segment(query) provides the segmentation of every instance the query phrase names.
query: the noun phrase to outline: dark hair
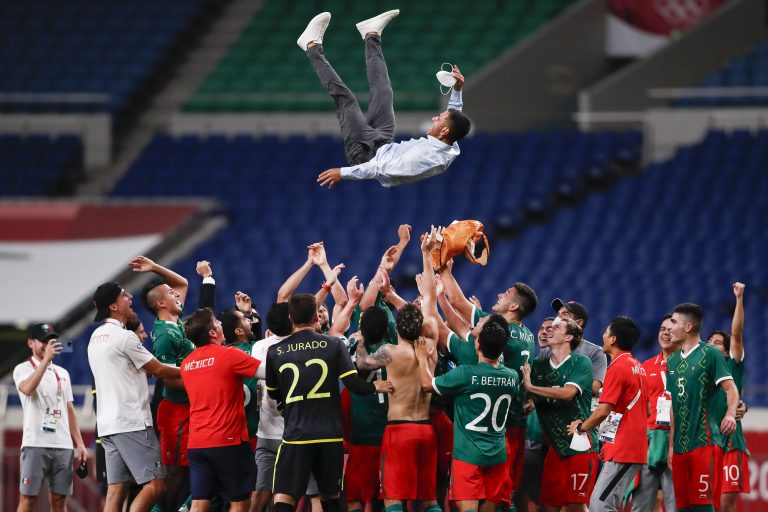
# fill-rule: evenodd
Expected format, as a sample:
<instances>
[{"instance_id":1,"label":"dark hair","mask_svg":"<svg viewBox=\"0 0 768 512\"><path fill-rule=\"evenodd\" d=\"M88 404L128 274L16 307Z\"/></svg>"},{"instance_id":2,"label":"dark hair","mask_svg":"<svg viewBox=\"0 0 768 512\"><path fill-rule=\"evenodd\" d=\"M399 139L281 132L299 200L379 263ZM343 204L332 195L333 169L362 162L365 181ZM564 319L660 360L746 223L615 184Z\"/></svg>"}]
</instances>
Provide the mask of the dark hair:
<instances>
[{"instance_id":1,"label":"dark hair","mask_svg":"<svg viewBox=\"0 0 768 512\"><path fill-rule=\"evenodd\" d=\"M235 308L231 308L221 312L218 316L219 321L222 323L222 328L225 339L230 343L235 343L237 336L235 331L240 325L241 320L236 313L239 311Z\"/></svg>"},{"instance_id":2,"label":"dark hair","mask_svg":"<svg viewBox=\"0 0 768 512\"><path fill-rule=\"evenodd\" d=\"M544 322L549 321L554 321L555 317L549 316L543 319L541 323L543 324Z\"/></svg>"},{"instance_id":3,"label":"dark hair","mask_svg":"<svg viewBox=\"0 0 768 512\"><path fill-rule=\"evenodd\" d=\"M398 315L396 321L396 329L399 336L405 340L409 341L413 341L417 340L420 334L423 323L423 315L420 309L412 303L407 303L398 310Z\"/></svg>"},{"instance_id":4,"label":"dark hair","mask_svg":"<svg viewBox=\"0 0 768 512\"><path fill-rule=\"evenodd\" d=\"M673 313L677 313L688 317L692 325L692 334L697 334L701 331L703 316L703 310L701 306L691 303L683 303L673 307Z\"/></svg>"},{"instance_id":5,"label":"dark hair","mask_svg":"<svg viewBox=\"0 0 768 512\"><path fill-rule=\"evenodd\" d=\"M483 326L479 335L478 340L479 349L486 358L497 360L503 352L506 346L509 335L509 331L504 329L495 322L487 321Z\"/></svg>"},{"instance_id":6,"label":"dark hair","mask_svg":"<svg viewBox=\"0 0 768 512\"><path fill-rule=\"evenodd\" d=\"M581 344L583 337L583 329L578 324L575 320L569 318L567 319L559 319L566 324L566 335L572 335L573 337L569 344L572 351L576 350L577 347Z\"/></svg>"},{"instance_id":7,"label":"dark hair","mask_svg":"<svg viewBox=\"0 0 768 512\"><path fill-rule=\"evenodd\" d=\"M183 321L184 326L184 330L188 339L194 343L198 347L206 345L210 343L209 331L214 328L214 323L216 319L214 313L208 308L200 308Z\"/></svg>"},{"instance_id":8,"label":"dark hair","mask_svg":"<svg viewBox=\"0 0 768 512\"><path fill-rule=\"evenodd\" d=\"M496 324L503 329L506 334L507 338L510 336L509 325L505 318L502 315L494 313L489 318L488 323L492 323Z\"/></svg>"},{"instance_id":9,"label":"dark hair","mask_svg":"<svg viewBox=\"0 0 768 512\"><path fill-rule=\"evenodd\" d=\"M660 323L662 323L667 320L671 319L672 315L671 313L667 313L663 315L660 321Z\"/></svg>"},{"instance_id":10,"label":"dark hair","mask_svg":"<svg viewBox=\"0 0 768 512\"><path fill-rule=\"evenodd\" d=\"M137 315L133 315L125 321L125 329L135 333L141 324L141 322Z\"/></svg>"},{"instance_id":11,"label":"dark hair","mask_svg":"<svg viewBox=\"0 0 768 512\"><path fill-rule=\"evenodd\" d=\"M372 345L382 341L388 331L388 317L385 311L381 308L377 306L371 306L362 312L360 323L360 330L364 338L366 345Z\"/></svg>"},{"instance_id":12,"label":"dark hair","mask_svg":"<svg viewBox=\"0 0 768 512\"><path fill-rule=\"evenodd\" d=\"M636 344L640 337L640 327L633 319L627 316L617 316L611 320L609 327L609 331L611 335L616 337L616 345L622 350L629 351Z\"/></svg>"},{"instance_id":13,"label":"dark hair","mask_svg":"<svg viewBox=\"0 0 768 512\"><path fill-rule=\"evenodd\" d=\"M447 119L449 131L446 138L452 145L452 143L462 139L468 134L471 128L471 122L468 116L459 110L453 109L448 109L449 115Z\"/></svg>"},{"instance_id":14,"label":"dark hair","mask_svg":"<svg viewBox=\"0 0 768 512\"><path fill-rule=\"evenodd\" d=\"M723 344L726 353L726 357L730 357L730 346L731 336L725 332L720 330L715 330L710 333L707 339L711 339L713 335L718 334L722 336L723 340Z\"/></svg>"},{"instance_id":15,"label":"dark hair","mask_svg":"<svg viewBox=\"0 0 768 512\"><path fill-rule=\"evenodd\" d=\"M145 308L154 313L157 314L156 305L156 300L151 301L149 296L153 290L159 286L163 285L168 283L166 281L160 278L153 278L142 288L141 295L141 301Z\"/></svg>"},{"instance_id":16,"label":"dark hair","mask_svg":"<svg viewBox=\"0 0 768 512\"><path fill-rule=\"evenodd\" d=\"M317 316L317 307L314 295L306 293L293 295L289 301L289 316L294 325L307 325L311 323L313 318Z\"/></svg>"},{"instance_id":17,"label":"dark hair","mask_svg":"<svg viewBox=\"0 0 768 512\"><path fill-rule=\"evenodd\" d=\"M269 310L266 317L266 324L268 329L274 334L280 336L287 336L291 334L293 328L293 324L290 318L289 311L289 302L279 302L272 305Z\"/></svg>"},{"instance_id":18,"label":"dark hair","mask_svg":"<svg viewBox=\"0 0 768 512\"><path fill-rule=\"evenodd\" d=\"M522 282L516 282L513 286L517 293L519 308L518 310L520 319L524 318L533 312L538 307L538 299L534 290L528 285Z\"/></svg>"}]
</instances>

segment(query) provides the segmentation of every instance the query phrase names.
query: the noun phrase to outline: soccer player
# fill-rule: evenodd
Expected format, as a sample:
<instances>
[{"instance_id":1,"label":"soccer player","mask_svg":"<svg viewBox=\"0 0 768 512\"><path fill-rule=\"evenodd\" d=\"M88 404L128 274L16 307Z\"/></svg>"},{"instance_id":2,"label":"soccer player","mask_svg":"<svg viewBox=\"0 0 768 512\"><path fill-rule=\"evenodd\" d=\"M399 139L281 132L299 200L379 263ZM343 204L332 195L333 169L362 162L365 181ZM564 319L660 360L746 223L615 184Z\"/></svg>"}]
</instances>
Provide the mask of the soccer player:
<instances>
[{"instance_id":1,"label":"soccer player","mask_svg":"<svg viewBox=\"0 0 768 512\"><path fill-rule=\"evenodd\" d=\"M31 512L37 509L37 496L44 480L48 482L50 508L55 512L63 512L66 508L66 497L72 494L73 478L73 458L76 449L76 462L79 466L87 460L87 452L81 436L73 403L71 381L68 371L53 363L53 359L62 352L59 336L49 323L30 325L27 336L27 343L31 351L31 357L14 368L13 379L20 396L23 410L23 434L21 446L20 479L20 501L16 512Z\"/></svg>"},{"instance_id":2,"label":"soccer player","mask_svg":"<svg viewBox=\"0 0 768 512\"><path fill-rule=\"evenodd\" d=\"M429 368L427 343L420 341L416 346L422 390L455 397L454 406L454 442L451 475L450 499L455 502L460 512L477 511L480 500L485 502L479 509L483 511L494 511L500 504L510 502L505 481L509 478L508 474L506 442L504 434L507 415L520 386L518 374L498 362L507 344L508 330L497 322L485 321L474 346L478 363L474 364L463 364L443 375L434 378Z\"/></svg>"},{"instance_id":3,"label":"soccer player","mask_svg":"<svg viewBox=\"0 0 768 512\"><path fill-rule=\"evenodd\" d=\"M508 324L510 335L503 356L503 362L505 366L516 371L520 375L521 369L535 353L535 343L533 333L523 324L523 320L535 310L538 304L538 299L534 290L524 282L516 282L513 286L498 295L496 304L491 308L492 312L503 316ZM522 398L515 403L520 405L513 407L507 419L506 437L508 444L508 459L511 487L509 491L510 496L519 488L522 472L525 449L526 420L521 407ZM452 259L440 273L442 283L449 301L461 318L472 326L476 326L480 320L490 314L479 309L465 297L452 273ZM449 313L443 308L448 320Z\"/></svg>"},{"instance_id":4,"label":"soccer player","mask_svg":"<svg viewBox=\"0 0 768 512\"><path fill-rule=\"evenodd\" d=\"M377 501L380 486L379 471L382 439L387 422L388 399L386 395L360 395L349 393L348 423L350 426L349 455L345 471L345 487L349 512L360 512L365 509L367 504ZM361 344L367 354L373 354L387 341L388 327L388 317L380 307L371 306L362 313L360 324L360 338L356 337L351 338L350 350L354 355ZM386 368L380 368L369 372L362 372L361 376L366 377L368 381L387 380Z\"/></svg>"},{"instance_id":5,"label":"soccer player","mask_svg":"<svg viewBox=\"0 0 768 512\"><path fill-rule=\"evenodd\" d=\"M726 512L735 512L739 493L750 493L749 453L740 420L737 420L736 430L727 440L724 450L720 510ZM722 331L715 331L708 337L708 344L718 349L724 356L738 391L741 395L744 379L744 353L742 333L743 333L744 313L743 295L745 287L744 283L736 282L733 286L733 291L736 298L736 305L732 322L731 336Z\"/></svg>"},{"instance_id":6,"label":"soccer player","mask_svg":"<svg viewBox=\"0 0 768 512\"><path fill-rule=\"evenodd\" d=\"M555 512L564 507L569 511L583 511L584 504L589 503L598 470L597 439L594 431L584 431L586 446L571 447L573 442L567 431L567 427L572 421L589 415L591 399L592 365L588 357L573 352L582 340L582 329L574 320L558 318L553 322L548 334L549 357L535 360L532 366L526 364L523 370L523 385L530 394L534 395L537 412L542 428L551 444L544 463L545 470L541 480L540 503L545 512Z\"/></svg>"},{"instance_id":7,"label":"soccer player","mask_svg":"<svg viewBox=\"0 0 768 512\"><path fill-rule=\"evenodd\" d=\"M129 262L129 266L136 272L151 272L158 276L143 287L141 298L145 307L156 316L151 333L153 354L161 363L178 367L183 359L195 349L193 343L185 336L180 318L188 288L187 279L143 256L139 256ZM162 501L161 509L166 512L176 511L179 503L183 498L180 494L188 475L187 446L189 434L189 399L181 381L175 379L164 381L163 398L157 409L157 420L163 461L168 473L166 494ZM204 283L213 281L211 277L203 279Z\"/></svg>"},{"instance_id":8,"label":"soccer player","mask_svg":"<svg viewBox=\"0 0 768 512\"><path fill-rule=\"evenodd\" d=\"M592 363L594 380L592 386L592 394L593 398L592 409L597 408L597 396L604 380L607 367L607 358L601 347L585 339L576 349L575 352L589 357ZM551 305L555 313L561 318L568 318L572 319L578 323L582 330L586 329L586 324L588 320L588 311L584 305L575 301L564 301L561 299L557 298L553 300ZM542 350L542 356L546 356L546 350Z\"/></svg>"},{"instance_id":9,"label":"soccer player","mask_svg":"<svg viewBox=\"0 0 768 512\"><path fill-rule=\"evenodd\" d=\"M251 494L255 486L256 467L249 439L244 408L244 378L254 378L260 362L239 348L224 346L224 336L221 323L207 307L198 310L185 320L184 328L197 347L181 363L181 373L190 401L189 457L192 510L196 512L208 512L212 498L222 489L229 502L231 512L246 512L250 509Z\"/></svg>"},{"instance_id":10,"label":"soccer player","mask_svg":"<svg viewBox=\"0 0 768 512\"><path fill-rule=\"evenodd\" d=\"M388 420L382 442L381 460L382 492L387 512L402 512L404 501L413 500L420 501L425 512L439 512L436 497L437 449L436 435L430 420L429 409L431 394L422 390L415 350L415 342L423 335L429 345L436 346L438 331L435 278L432 268L430 252L435 242L437 230L433 227L431 232L423 237L421 247L424 272L421 277L422 309L408 303L399 310L396 322L399 344L384 344L374 354L369 355L359 348L356 354L356 364L360 370L374 370L386 366L388 378L392 381L396 391L389 399ZM436 351L431 351L428 362L430 372L434 373L437 358Z\"/></svg>"},{"instance_id":11,"label":"soccer player","mask_svg":"<svg viewBox=\"0 0 768 512\"><path fill-rule=\"evenodd\" d=\"M293 326L293 334L281 342L269 347L266 362L266 385L269 395L283 405L284 431L275 466L273 489L275 512L291 512L297 500L306 490L310 473L316 478L325 512L338 512L340 508L339 496L343 469L343 445L340 394L337 379L341 379L350 392L364 394L392 391L392 384L386 381L367 382L359 377L343 344L339 339L319 334L314 331L317 320L317 307L314 296L309 294L300 294L290 297L289 313Z\"/></svg>"},{"instance_id":12,"label":"soccer player","mask_svg":"<svg viewBox=\"0 0 768 512\"><path fill-rule=\"evenodd\" d=\"M702 308L696 304L684 303L675 307L671 318L673 342L681 343L681 350L671 355L667 362L667 390L672 394L671 443L668 457L672 468L677 509L713 511L715 504L719 504L721 484L722 448L725 443L724 436L730 436L736 429L736 409L739 399L738 391L722 354L718 349L701 342L700 336L703 314ZM718 400L718 385L727 393L727 407L724 411Z\"/></svg>"},{"instance_id":13,"label":"soccer player","mask_svg":"<svg viewBox=\"0 0 768 512\"><path fill-rule=\"evenodd\" d=\"M642 367L630 351L640 338L640 328L634 320L626 316L618 316L613 319L603 334L603 350L611 359L606 375L598 406L587 419L572 421L568 430L571 435L591 430L599 425L601 438L604 442L603 449L604 463L594 488L588 510L595 512L618 512L627 489L640 469L647 461L648 444L646 435L647 401Z\"/></svg>"},{"instance_id":14,"label":"soccer player","mask_svg":"<svg viewBox=\"0 0 768 512\"><path fill-rule=\"evenodd\" d=\"M105 452L108 487L104 512L115 512L121 509L131 480L144 487L132 503L132 512L147 512L165 491L165 471L161 463L161 452L154 429L149 404L146 374L168 380L180 377L179 368L162 364L145 349L134 332L125 329L124 324L136 314L132 309L132 296L116 283L103 283L94 293L93 302L97 309L94 321L104 321L93 333L88 346L88 359L97 391L97 421L100 440Z\"/></svg>"},{"instance_id":15,"label":"soccer player","mask_svg":"<svg viewBox=\"0 0 768 512\"><path fill-rule=\"evenodd\" d=\"M525 450L522 474L519 488L515 493L513 499L516 510L527 511L529 502L539 503L539 496L540 484L544 461L548 448L543 442L542 430L536 410L532 409L526 417L526 433ZM545 317L537 332L537 340L540 351L548 346L548 331L554 321L554 317Z\"/></svg>"},{"instance_id":16,"label":"soccer player","mask_svg":"<svg viewBox=\"0 0 768 512\"><path fill-rule=\"evenodd\" d=\"M647 419L648 433L648 459L640 473L639 485L632 494L632 512L650 512L660 508L657 497L659 488L663 495L664 510L676 510L675 498L671 467L668 465L669 429L671 410L671 394L666 390L667 372L667 361L672 354L680 350L680 343L674 342L671 333L671 313L663 317L657 338L661 349L659 354L645 361L642 366L645 371L646 389L648 396L650 414Z\"/></svg>"},{"instance_id":17,"label":"soccer player","mask_svg":"<svg viewBox=\"0 0 768 512\"><path fill-rule=\"evenodd\" d=\"M356 24L365 45L366 65L370 94L368 113L364 115L354 94L343 82L325 56L322 40L331 18L327 11L312 18L296 43L304 50L321 83L335 102L349 167L333 168L322 172L317 179L321 186L331 187L343 180L377 179L385 188L418 181L444 172L461 152L457 143L469 132L471 124L469 118L461 112L463 106L461 94L464 79L456 65L452 71L455 81L447 110L435 117L426 137L399 143L394 142L395 120L393 106L393 93L381 47L381 33L388 23L399 14L399 10L392 10Z\"/></svg>"}]
</instances>

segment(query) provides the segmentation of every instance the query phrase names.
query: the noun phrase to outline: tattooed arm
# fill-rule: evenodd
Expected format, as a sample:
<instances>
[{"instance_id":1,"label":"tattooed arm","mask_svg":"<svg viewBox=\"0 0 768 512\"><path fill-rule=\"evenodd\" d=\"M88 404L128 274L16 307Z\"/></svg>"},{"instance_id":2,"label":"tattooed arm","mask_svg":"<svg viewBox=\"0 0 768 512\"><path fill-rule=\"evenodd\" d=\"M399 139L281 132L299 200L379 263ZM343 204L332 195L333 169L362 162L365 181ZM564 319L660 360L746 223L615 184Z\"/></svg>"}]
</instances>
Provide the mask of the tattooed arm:
<instances>
[{"instance_id":1,"label":"tattooed arm","mask_svg":"<svg viewBox=\"0 0 768 512\"><path fill-rule=\"evenodd\" d=\"M365 343L359 342L356 349L356 355L355 359L356 365L359 370L373 370L384 367L391 361L391 344L385 344L378 349L375 353L369 355L365 348Z\"/></svg>"}]
</instances>

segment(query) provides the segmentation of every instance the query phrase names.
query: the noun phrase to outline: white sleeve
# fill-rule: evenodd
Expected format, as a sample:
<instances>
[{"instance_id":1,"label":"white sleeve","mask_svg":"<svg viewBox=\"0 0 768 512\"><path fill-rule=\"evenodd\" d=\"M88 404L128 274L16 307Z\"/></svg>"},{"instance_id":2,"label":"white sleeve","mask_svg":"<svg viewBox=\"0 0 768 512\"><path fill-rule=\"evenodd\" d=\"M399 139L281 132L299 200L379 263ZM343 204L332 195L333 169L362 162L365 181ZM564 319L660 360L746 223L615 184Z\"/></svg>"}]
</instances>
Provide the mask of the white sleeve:
<instances>
[{"instance_id":1,"label":"white sleeve","mask_svg":"<svg viewBox=\"0 0 768 512\"><path fill-rule=\"evenodd\" d=\"M13 372L13 379L18 393L22 398L27 396L19 390L19 384L25 380L34 373L34 369L28 361L27 361L16 366Z\"/></svg>"},{"instance_id":2,"label":"white sleeve","mask_svg":"<svg viewBox=\"0 0 768 512\"><path fill-rule=\"evenodd\" d=\"M265 379L266 375L266 356L268 348L267 343L263 343L262 340L253 345L251 353L252 357L260 361L259 367L257 369L255 376L258 379Z\"/></svg>"},{"instance_id":3,"label":"white sleeve","mask_svg":"<svg viewBox=\"0 0 768 512\"><path fill-rule=\"evenodd\" d=\"M124 337L121 349L123 354L128 358L137 369L141 368L153 359L154 357L142 344L136 334L130 331L126 331L126 336Z\"/></svg>"}]
</instances>

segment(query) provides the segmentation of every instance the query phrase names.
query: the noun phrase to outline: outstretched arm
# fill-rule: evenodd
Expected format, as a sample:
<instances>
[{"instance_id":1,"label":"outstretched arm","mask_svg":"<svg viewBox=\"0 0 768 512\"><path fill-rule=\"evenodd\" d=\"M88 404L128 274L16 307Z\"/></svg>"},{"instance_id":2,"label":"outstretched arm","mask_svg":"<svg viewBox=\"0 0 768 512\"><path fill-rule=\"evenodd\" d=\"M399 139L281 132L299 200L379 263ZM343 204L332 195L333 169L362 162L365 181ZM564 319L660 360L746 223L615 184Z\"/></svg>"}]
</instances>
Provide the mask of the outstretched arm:
<instances>
[{"instance_id":1,"label":"outstretched arm","mask_svg":"<svg viewBox=\"0 0 768 512\"><path fill-rule=\"evenodd\" d=\"M458 283L452 273L453 260L452 259L447 262L445 267L441 270L440 275L448 300L460 316L466 323L471 324L472 320L473 305L466 297L463 293Z\"/></svg>"},{"instance_id":2,"label":"outstretched arm","mask_svg":"<svg viewBox=\"0 0 768 512\"><path fill-rule=\"evenodd\" d=\"M398 227L398 242L395 247L395 250L391 256L392 258L392 268L397 265L406 247L410 240L411 226L407 224L403 224ZM391 273L391 267L389 271Z\"/></svg>"},{"instance_id":3,"label":"outstretched arm","mask_svg":"<svg viewBox=\"0 0 768 512\"><path fill-rule=\"evenodd\" d=\"M381 288L386 287L389 281L388 275L385 271L379 268L367 287L359 305L361 311L363 311L374 304Z\"/></svg>"},{"instance_id":4,"label":"outstretched arm","mask_svg":"<svg viewBox=\"0 0 768 512\"><path fill-rule=\"evenodd\" d=\"M144 256L139 256L129 261L129 266L136 272L153 272L164 280L173 290L179 294L181 303L185 303L185 300L188 289L188 283L187 279L173 271L163 266L156 263L150 259Z\"/></svg>"},{"instance_id":5,"label":"outstretched arm","mask_svg":"<svg viewBox=\"0 0 768 512\"><path fill-rule=\"evenodd\" d=\"M215 281L213 278L212 267L209 261L203 260L196 263L196 271L199 276L203 278L199 293L198 308L208 308L215 312Z\"/></svg>"},{"instance_id":6,"label":"outstretched arm","mask_svg":"<svg viewBox=\"0 0 768 512\"><path fill-rule=\"evenodd\" d=\"M736 297L736 304L732 322L731 333L730 354L735 363L742 363L744 356L743 339L744 313L743 295L745 287L743 283L737 282L733 284L733 290Z\"/></svg>"},{"instance_id":7,"label":"outstretched arm","mask_svg":"<svg viewBox=\"0 0 768 512\"><path fill-rule=\"evenodd\" d=\"M377 351L369 355L365 349L365 343L357 343L355 362L358 370L373 370L384 367L392 360L391 352L391 345L386 343L381 346Z\"/></svg>"},{"instance_id":8,"label":"outstretched arm","mask_svg":"<svg viewBox=\"0 0 768 512\"><path fill-rule=\"evenodd\" d=\"M303 280L313 265L312 258L312 252L313 248L323 243L321 242L308 246L308 252L307 259L282 285L278 291L276 302L287 302Z\"/></svg>"}]
</instances>

